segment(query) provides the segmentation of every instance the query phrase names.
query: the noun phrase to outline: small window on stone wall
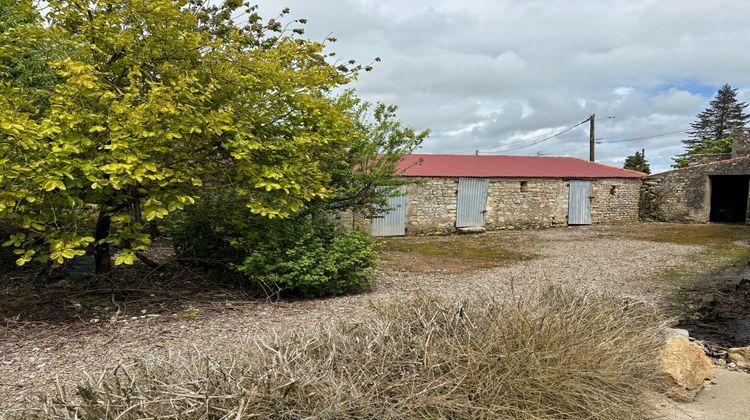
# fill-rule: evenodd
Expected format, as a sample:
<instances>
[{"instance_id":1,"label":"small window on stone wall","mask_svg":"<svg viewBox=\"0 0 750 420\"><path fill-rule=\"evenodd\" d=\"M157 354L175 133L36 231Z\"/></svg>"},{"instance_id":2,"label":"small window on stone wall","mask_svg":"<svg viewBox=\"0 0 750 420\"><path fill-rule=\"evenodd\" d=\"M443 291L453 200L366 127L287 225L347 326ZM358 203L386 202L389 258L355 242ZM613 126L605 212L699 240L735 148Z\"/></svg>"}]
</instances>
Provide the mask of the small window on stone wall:
<instances>
[{"instance_id":1,"label":"small window on stone wall","mask_svg":"<svg viewBox=\"0 0 750 420\"><path fill-rule=\"evenodd\" d=\"M528 190L528 185L527 181L520 181L520 192L527 192Z\"/></svg>"},{"instance_id":2,"label":"small window on stone wall","mask_svg":"<svg viewBox=\"0 0 750 420\"><path fill-rule=\"evenodd\" d=\"M614 185L610 187L610 194L612 195L616 195L618 191L618 187Z\"/></svg>"}]
</instances>

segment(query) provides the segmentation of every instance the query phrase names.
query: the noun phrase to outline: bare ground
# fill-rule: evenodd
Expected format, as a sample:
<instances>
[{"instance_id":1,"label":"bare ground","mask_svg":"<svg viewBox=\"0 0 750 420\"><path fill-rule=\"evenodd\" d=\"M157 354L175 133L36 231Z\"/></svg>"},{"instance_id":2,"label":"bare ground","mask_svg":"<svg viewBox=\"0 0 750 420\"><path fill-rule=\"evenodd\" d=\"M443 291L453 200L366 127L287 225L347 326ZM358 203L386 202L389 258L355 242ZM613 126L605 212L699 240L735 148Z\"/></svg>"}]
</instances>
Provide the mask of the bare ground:
<instances>
[{"instance_id":1,"label":"bare ground","mask_svg":"<svg viewBox=\"0 0 750 420\"><path fill-rule=\"evenodd\" d=\"M134 357L158 357L192 348L207 350L228 342L240 342L246 337L282 329L334 322L339 319L357 319L367 315L371 303L397 301L420 293L455 298L485 296L505 296L551 283L565 285L582 290L604 291L667 307L681 287L696 285L697 275L748 256L750 229L744 226L702 225L635 224L624 226L606 226L538 231L511 231L473 236L402 238L385 241L382 247L382 263L373 292L364 294L319 300L270 302L245 299L241 292L219 288L194 299L180 298L179 302L150 301L149 297L160 297L159 290L133 299L129 305L116 301L97 312L84 312L65 320L33 317L35 301L13 302L11 310L0 306L7 325L0 328L0 410L13 407L30 395L41 392L54 392L58 384L69 388L85 371L93 373Z\"/></svg>"}]
</instances>

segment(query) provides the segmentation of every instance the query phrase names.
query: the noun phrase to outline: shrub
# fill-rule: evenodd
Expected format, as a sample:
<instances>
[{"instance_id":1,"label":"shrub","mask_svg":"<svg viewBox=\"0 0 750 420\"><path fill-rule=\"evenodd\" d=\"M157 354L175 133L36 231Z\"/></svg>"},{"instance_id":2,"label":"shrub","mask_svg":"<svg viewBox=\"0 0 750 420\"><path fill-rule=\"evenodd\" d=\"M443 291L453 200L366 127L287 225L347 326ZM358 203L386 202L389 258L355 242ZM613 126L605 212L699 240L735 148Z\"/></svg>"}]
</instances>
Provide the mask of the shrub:
<instances>
[{"instance_id":1,"label":"shrub","mask_svg":"<svg viewBox=\"0 0 750 420\"><path fill-rule=\"evenodd\" d=\"M375 254L369 234L359 231L343 231L330 212L309 212L286 219L271 219L250 215L247 209L226 199L212 199L191 209L169 224L168 231L181 258L214 266L230 268L239 273L253 285L263 288L266 292L274 293L279 291L309 297L336 295L364 289L370 286L372 278L372 268L375 263Z\"/></svg>"},{"instance_id":2,"label":"shrub","mask_svg":"<svg viewBox=\"0 0 750 420\"><path fill-rule=\"evenodd\" d=\"M331 222L319 221L317 223L309 222L295 225L294 234L290 236L274 237L258 244L241 264L237 265L235 269L261 284L295 292L308 297L336 295L359 290L369 287L371 283L371 269L374 264L375 255L368 235L361 231L339 232Z\"/></svg>"},{"instance_id":3,"label":"shrub","mask_svg":"<svg viewBox=\"0 0 750 420\"><path fill-rule=\"evenodd\" d=\"M171 239L177 255L182 261L213 267L226 267L242 258L241 253L232 245L243 232L247 232L251 223L251 218L248 211L244 206L226 199L219 199L215 197L206 197L194 206L168 219L164 227L167 234Z\"/></svg>"},{"instance_id":4,"label":"shrub","mask_svg":"<svg viewBox=\"0 0 750 420\"><path fill-rule=\"evenodd\" d=\"M577 294L558 289L551 289L514 302L488 301L453 304L437 299L424 299L381 308L361 323L344 323L317 329L289 331L265 341L261 337L240 345L222 345L216 354L184 353L162 361L141 361L96 375L79 385L77 396L41 397L18 414L18 418L37 419L60 418L95 418L99 419L174 418L210 419L217 418L442 418L465 419L481 418L630 419L651 416L650 393L657 389L657 353L663 339L662 326L654 311L644 305L634 306L606 296Z\"/></svg>"}]
</instances>

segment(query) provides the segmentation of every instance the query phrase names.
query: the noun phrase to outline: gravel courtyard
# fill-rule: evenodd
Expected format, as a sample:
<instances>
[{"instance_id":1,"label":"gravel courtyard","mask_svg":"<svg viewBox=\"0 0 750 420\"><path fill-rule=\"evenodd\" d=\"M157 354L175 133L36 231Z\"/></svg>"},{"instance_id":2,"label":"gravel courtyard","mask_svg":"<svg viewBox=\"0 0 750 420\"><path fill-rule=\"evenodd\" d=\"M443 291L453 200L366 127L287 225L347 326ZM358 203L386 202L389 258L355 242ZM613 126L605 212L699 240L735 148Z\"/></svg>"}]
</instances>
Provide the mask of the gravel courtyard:
<instances>
[{"instance_id":1,"label":"gravel courtyard","mask_svg":"<svg viewBox=\"0 0 750 420\"><path fill-rule=\"evenodd\" d=\"M365 294L309 301L248 301L230 293L223 299L196 301L181 309L162 312L148 308L103 319L84 319L62 322L11 322L13 314L2 310L6 326L0 326L0 410L11 408L24 398L36 392L55 392L58 384L68 387L86 371L92 373L134 357L156 357L193 348L210 351L211 347L229 342L239 342L250 336L298 326L304 327L367 316L372 304L397 301L422 294L443 296L450 299L518 295L531 288L553 283L587 291L607 292L658 305L667 305L679 288L698 284L701 275L737 263L748 256L750 231L746 226L706 225L694 226L644 223L624 226L603 226L535 231L510 231L471 236L403 238L385 240L381 246L381 264L374 290Z\"/></svg>"}]
</instances>

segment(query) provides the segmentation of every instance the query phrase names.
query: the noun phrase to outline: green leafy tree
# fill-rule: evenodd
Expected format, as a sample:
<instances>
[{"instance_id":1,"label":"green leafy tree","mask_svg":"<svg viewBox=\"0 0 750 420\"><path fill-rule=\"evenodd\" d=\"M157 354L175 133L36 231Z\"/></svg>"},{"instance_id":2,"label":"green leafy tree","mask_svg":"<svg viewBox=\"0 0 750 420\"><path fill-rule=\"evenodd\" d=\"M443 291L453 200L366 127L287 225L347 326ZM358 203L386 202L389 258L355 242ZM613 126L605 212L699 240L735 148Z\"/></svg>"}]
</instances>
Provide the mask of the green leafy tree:
<instances>
[{"instance_id":1,"label":"green leafy tree","mask_svg":"<svg viewBox=\"0 0 750 420\"><path fill-rule=\"evenodd\" d=\"M45 91L50 104L40 107L24 85L5 73L0 78L0 217L13 221L22 229L5 244L16 248L19 266L32 260L62 262L93 249L99 274L111 271L110 247L122 248L114 264L131 263L151 242L143 224L181 210L212 189L229 189L254 214L269 218L289 216L315 200L331 196L331 175L324 169L339 158L354 128L345 102L330 100L330 92L350 82L362 67L354 64L335 66L328 63L323 44L299 38L302 28L286 29L278 18L264 21L250 5L231 0L217 6L197 1L169 0L105 0L71 1L51 0L45 17L38 16L1 35L0 54L6 57L18 44L58 50L63 55L45 65L57 78ZM239 28L231 17L247 14L248 22Z\"/></svg>"},{"instance_id":2,"label":"green leafy tree","mask_svg":"<svg viewBox=\"0 0 750 420\"><path fill-rule=\"evenodd\" d=\"M230 267L253 285L269 294L290 293L307 296L327 296L365 288L370 284L374 253L368 233L356 230L343 233L340 223L334 222L337 213L347 210L368 214L384 211L388 206L388 197L396 192L395 188L406 181L399 176L398 165L404 155L413 151L428 135L428 131L418 132L402 124L396 117L397 107L360 101L349 91L337 101L355 123L348 135L349 143L320 164L331 176L327 187L330 195L309 201L302 210L289 218L272 220L256 216L250 218L237 202L235 193L225 191L213 193L182 213L170 218L166 226L178 255L184 260L216 268Z\"/></svg>"},{"instance_id":3,"label":"green leafy tree","mask_svg":"<svg viewBox=\"0 0 750 420\"><path fill-rule=\"evenodd\" d=\"M649 174L651 173L650 166L645 157L645 150L640 151L636 151L635 154L628 156L625 160L624 165L624 169L628 169L644 173Z\"/></svg>"},{"instance_id":4,"label":"green leafy tree","mask_svg":"<svg viewBox=\"0 0 750 420\"><path fill-rule=\"evenodd\" d=\"M55 73L46 63L52 59L59 58L59 53L53 44L44 44L35 24L41 18L31 2L26 0L0 0L0 79L15 86L22 87L26 90L26 96L35 106L46 106L49 92L56 79Z\"/></svg>"},{"instance_id":5,"label":"green leafy tree","mask_svg":"<svg viewBox=\"0 0 750 420\"><path fill-rule=\"evenodd\" d=\"M368 215L377 214L387 209L388 198L396 193L399 186L404 184L405 180L398 171L398 166L403 157L418 148L429 135L429 129L419 132L410 127L403 125L397 117L397 106L380 103L374 104L357 99L351 91L339 99L349 111L350 116L355 122L355 127L350 136L350 144L345 148L340 149L336 160L326 169L331 175L331 196L321 200L319 204L327 210L349 210Z\"/></svg>"}]
</instances>

